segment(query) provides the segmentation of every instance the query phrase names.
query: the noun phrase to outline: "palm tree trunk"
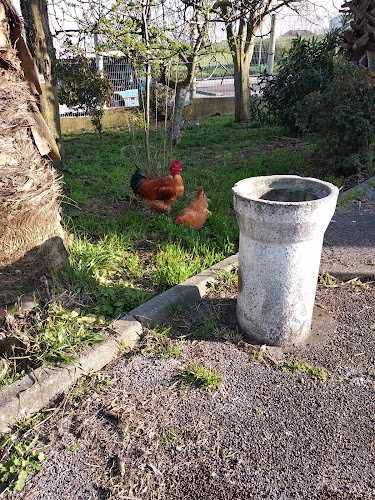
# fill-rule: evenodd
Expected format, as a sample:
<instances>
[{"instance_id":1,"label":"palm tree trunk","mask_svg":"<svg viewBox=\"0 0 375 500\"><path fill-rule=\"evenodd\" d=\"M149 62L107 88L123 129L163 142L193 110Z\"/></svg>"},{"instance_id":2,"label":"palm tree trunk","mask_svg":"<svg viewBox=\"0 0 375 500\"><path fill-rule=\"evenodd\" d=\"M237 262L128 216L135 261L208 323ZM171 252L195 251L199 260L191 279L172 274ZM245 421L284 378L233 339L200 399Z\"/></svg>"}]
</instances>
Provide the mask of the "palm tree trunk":
<instances>
[{"instance_id":1,"label":"palm tree trunk","mask_svg":"<svg viewBox=\"0 0 375 500\"><path fill-rule=\"evenodd\" d=\"M56 59L52 36L49 26L46 0L20 0L21 9L25 24L25 28L28 46L37 64L38 69L44 80L42 84L42 93L40 97L40 106L41 112L55 139L58 146L61 158L61 162L54 162L57 168L63 168L65 165L65 153L61 135L61 129L59 111L56 65Z\"/></svg>"},{"instance_id":2,"label":"palm tree trunk","mask_svg":"<svg viewBox=\"0 0 375 500\"><path fill-rule=\"evenodd\" d=\"M61 193L61 184L51 163L44 156L50 154L51 148L56 150L56 155L50 155L58 158L57 149L52 136L48 131L37 107L31 89L36 87L37 75L32 66L32 59L20 35L21 23L9 0L0 0L0 43L2 47L2 58L8 63L0 67L0 257L1 284L0 289L0 304L12 302L20 295L32 290L39 285L41 277L50 274L51 270L61 266L67 256L64 244L65 236L61 224L59 197ZM34 73L32 79L27 81L18 55L22 50L22 64Z\"/></svg>"}]
</instances>

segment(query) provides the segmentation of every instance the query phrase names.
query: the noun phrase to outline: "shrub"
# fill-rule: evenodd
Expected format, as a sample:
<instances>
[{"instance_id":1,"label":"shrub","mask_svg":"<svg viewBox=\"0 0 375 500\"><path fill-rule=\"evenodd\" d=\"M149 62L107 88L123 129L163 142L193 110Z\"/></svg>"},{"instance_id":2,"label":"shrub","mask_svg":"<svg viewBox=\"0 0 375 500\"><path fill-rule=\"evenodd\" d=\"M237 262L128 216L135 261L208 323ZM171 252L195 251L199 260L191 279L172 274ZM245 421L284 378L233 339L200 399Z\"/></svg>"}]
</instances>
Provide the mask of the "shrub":
<instances>
[{"instance_id":1,"label":"shrub","mask_svg":"<svg viewBox=\"0 0 375 500\"><path fill-rule=\"evenodd\" d=\"M292 112L292 108L307 95L314 91L325 90L333 78L333 60L338 42L338 35L335 31L327 34L321 38L304 39L300 37L293 39L291 48L283 54L279 62L277 75L271 78L267 74L263 78L264 89L263 94L264 100L270 113L275 116L283 125L295 130L295 117Z\"/></svg>"},{"instance_id":2,"label":"shrub","mask_svg":"<svg viewBox=\"0 0 375 500\"><path fill-rule=\"evenodd\" d=\"M92 123L102 136L102 118L104 113L103 106L111 101L113 94L113 88L111 83L105 76L101 77L97 72L95 67L91 65L89 60L83 54L74 54L66 59L60 60L57 66L59 82L59 99L60 103L74 109L83 109L91 118Z\"/></svg>"},{"instance_id":3,"label":"shrub","mask_svg":"<svg viewBox=\"0 0 375 500\"><path fill-rule=\"evenodd\" d=\"M348 173L359 171L372 160L371 145L375 138L375 124L374 120L375 106L375 77L367 68L363 68L348 62L341 58L336 58L334 65L334 78L324 91L314 92L307 96L295 107L294 114L297 126L304 132L316 132L321 135L320 152L325 155L329 163L339 165L339 169Z\"/></svg>"}]
</instances>

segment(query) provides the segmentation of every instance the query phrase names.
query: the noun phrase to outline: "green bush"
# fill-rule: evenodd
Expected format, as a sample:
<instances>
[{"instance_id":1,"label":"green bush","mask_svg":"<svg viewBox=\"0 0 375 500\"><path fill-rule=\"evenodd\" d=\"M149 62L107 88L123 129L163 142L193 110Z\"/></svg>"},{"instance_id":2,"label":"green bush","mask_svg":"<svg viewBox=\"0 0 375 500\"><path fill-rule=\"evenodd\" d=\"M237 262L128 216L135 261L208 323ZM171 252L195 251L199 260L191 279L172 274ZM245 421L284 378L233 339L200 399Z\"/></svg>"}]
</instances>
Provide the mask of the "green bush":
<instances>
[{"instance_id":1,"label":"green bush","mask_svg":"<svg viewBox=\"0 0 375 500\"><path fill-rule=\"evenodd\" d=\"M375 76L365 68L359 67L340 58L336 58L334 65L334 78L324 91L314 92L307 96L295 107L294 114L297 126L304 132L316 132L323 137L318 149L327 159L329 163L338 165L337 172L355 173L372 163L373 155L370 147L375 138L375 123L374 119L375 107Z\"/></svg>"},{"instance_id":2,"label":"green bush","mask_svg":"<svg viewBox=\"0 0 375 500\"><path fill-rule=\"evenodd\" d=\"M327 34L321 38L304 39L300 37L293 39L291 48L283 54L278 65L278 72L272 79L266 74L263 79L264 86L263 97L269 113L275 116L282 125L295 129L295 117L292 111L293 107L307 95L314 91L321 91L326 89L333 77L333 60L338 42L338 35L335 31Z\"/></svg>"}]
</instances>

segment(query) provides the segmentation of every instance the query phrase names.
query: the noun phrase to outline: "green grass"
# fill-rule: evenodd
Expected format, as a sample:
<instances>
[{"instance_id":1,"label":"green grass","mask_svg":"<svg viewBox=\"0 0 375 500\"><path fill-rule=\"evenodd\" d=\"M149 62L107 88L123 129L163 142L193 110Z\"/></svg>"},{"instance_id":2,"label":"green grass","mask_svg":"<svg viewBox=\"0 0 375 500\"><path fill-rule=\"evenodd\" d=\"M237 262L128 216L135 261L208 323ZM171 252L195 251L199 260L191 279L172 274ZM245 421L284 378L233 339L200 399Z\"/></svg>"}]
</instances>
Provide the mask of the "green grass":
<instances>
[{"instance_id":1,"label":"green grass","mask_svg":"<svg viewBox=\"0 0 375 500\"><path fill-rule=\"evenodd\" d=\"M302 361L295 360L290 362L286 363L280 365L280 369L283 371L296 372L305 373L310 376L321 381L325 380L327 377L327 370L322 367L313 367Z\"/></svg>"},{"instance_id":2,"label":"green grass","mask_svg":"<svg viewBox=\"0 0 375 500\"><path fill-rule=\"evenodd\" d=\"M163 435L158 442L167 448L174 445L179 445L181 446L185 444L180 436L182 432L178 429L174 428L168 428L163 430Z\"/></svg>"},{"instance_id":3,"label":"green grass","mask_svg":"<svg viewBox=\"0 0 375 500\"><path fill-rule=\"evenodd\" d=\"M3 326L6 340L0 345L0 352L3 368L0 378L0 389L16 380L28 372L45 364L54 365L61 363L76 364L75 355L81 351L86 346L102 342L103 338L99 331L103 319L91 314L87 316L76 309L70 311L55 303L54 303L45 308L37 306L34 310L27 314L20 314L8 315Z\"/></svg>"},{"instance_id":4,"label":"green grass","mask_svg":"<svg viewBox=\"0 0 375 500\"><path fill-rule=\"evenodd\" d=\"M351 192L340 197L338 201L338 205L344 207L348 207L352 201L353 201L359 198L364 194L364 190L360 189L356 189Z\"/></svg>"},{"instance_id":5,"label":"green grass","mask_svg":"<svg viewBox=\"0 0 375 500\"><path fill-rule=\"evenodd\" d=\"M171 328L161 329L157 327L149 331L144 342L144 346L140 350L141 355L152 354L158 357L166 359L173 357L180 357L182 353L182 343L176 341L171 339L167 336Z\"/></svg>"},{"instance_id":6,"label":"green grass","mask_svg":"<svg viewBox=\"0 0 375 500\"><path fill-rule=\"evenodd\" d=\"M130 189L130 178L138 165L145 170L142 131L109 130L105 132L102 143L94 133L69 134L65 138L65 146L68 158L68 164L64 176L66 200L63 204L64 223L71 236L71 248L69 265L55 276L55 286L60 293L64 289L76 295L82 307L110 319L124 314L140 303L220 261L238 250L238 229L232 203L232 186L243 177L275 174L304 173L307 156L311 148L307 145L291 149L287 144L278 144L274 148L275 136L283 135L283 129L267 126L252 129L235 124L232 116L201 120L198 128L186 122L184 126L182 143L178 150L171 151L165 147L165 133L160 129L150 131L152 158L151 176L167 174L171 158L177 158L182 162L185 191L184 197L175 202L170 213L153 219L141 207ZM213 214L201 230L183 226L177 227L174 223L177 214L193 197L198 185L202 185L210 199L209 208Z\"/></svg>"},{"instance_id":7,"label":"green grass","mask_svg":"<svg viewBox=\"0 0 375 500\"><path fill-rule=\"evenodd\" d=\"M207 367L203 365L199 365L198 363L190 363L183 368L177 377L181 381L181 386L190 385L194 385L199 388L220 389L223 385L223 377L216 371L211 367Z\"/></svg>"},{"instance_id":8,"label":"green grass","mask_svg":"<svg viewBox=\"0 0 375 500\"><path fill-rule=\"evenodd\" d=\"M0 492L16 490L20 491L24 488L25 482L28 476L41 470L44 457L44 453L45 447L41 448L38 444L39 435L35 431L35 426L39 418L38 414L34 419L26 418L16 424L15 429L12 435L5 435L0 442Z\"/></svg>"}]
</instances>

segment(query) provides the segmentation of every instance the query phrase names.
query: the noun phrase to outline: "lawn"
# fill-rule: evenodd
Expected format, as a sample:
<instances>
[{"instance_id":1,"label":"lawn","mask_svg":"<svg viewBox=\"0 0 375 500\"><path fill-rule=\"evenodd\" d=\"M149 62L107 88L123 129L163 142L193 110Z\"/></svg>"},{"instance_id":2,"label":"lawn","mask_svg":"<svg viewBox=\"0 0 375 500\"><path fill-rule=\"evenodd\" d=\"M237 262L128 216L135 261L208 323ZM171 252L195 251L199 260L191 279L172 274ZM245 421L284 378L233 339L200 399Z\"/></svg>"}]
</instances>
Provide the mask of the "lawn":
<instances>
[{"instance_id":1,"label":"lawn","mask_svg":"<svg viewBox=\"0 0 375 500\"><path fill-rule=\"evenodd\" d=\"M125 313L138 304L197 273L237 251L238 229L232 205L232 186L239 180L246 177L275 174L308 174L306 166L311 147L307 140L282 140L283 130L276 127L249 128L233 123L233 116L204 119L198 124L185 124L182 146L173 152L167 151L164 145L165 134L160 129L151 131L152 149L155 153L153 175L167 175L171 157L182 161L185 195L174 203L170 214L153 219L143 204L135 198L130 188L130 178L137 166L145 168L142 143L142 133L114 130L105 132L103 143L93 132L66 136L65 145L68 157L68 166L64 176L66 198L62 205L65 224L71 236L70 264L64 272L59 274L55 284L80 295L79 302L95 313L110 319ZM174 225L175 217L194 195L198 185L202 185L210 200L209 207L212 215L201 230Z\"/></svg>"}]
</instances>

